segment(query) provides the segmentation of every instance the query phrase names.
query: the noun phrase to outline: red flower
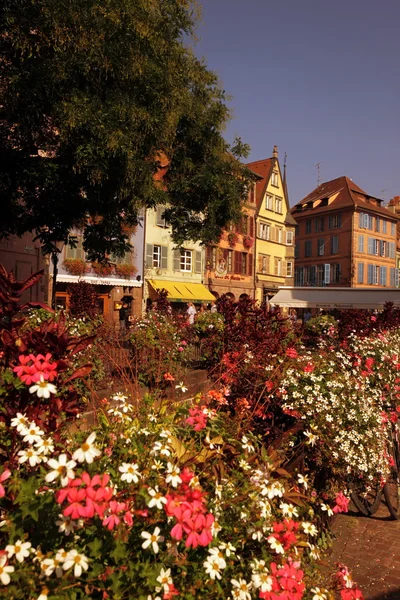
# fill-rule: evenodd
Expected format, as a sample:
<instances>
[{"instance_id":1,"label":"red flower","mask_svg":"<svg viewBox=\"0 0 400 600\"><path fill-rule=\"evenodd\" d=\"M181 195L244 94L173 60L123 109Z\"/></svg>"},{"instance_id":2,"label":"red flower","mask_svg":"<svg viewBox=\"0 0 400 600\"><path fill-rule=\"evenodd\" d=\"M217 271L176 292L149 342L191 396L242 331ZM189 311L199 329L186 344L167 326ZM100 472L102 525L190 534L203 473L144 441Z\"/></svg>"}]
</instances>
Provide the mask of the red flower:
<instances>
[{"instance_id":1,"label":"red flower","mask_svg":"<svg viewBox=\"0 0 400 600\"><path fill-rule=\"evenodd\" d=\"M332 509L334 513L337 513L348 512L348 508L350 501L350 499L345 496L341 491L336 497L335 502L336 500L336 505Z\"/></svg>"},{"instance_id":2,"label":"red flower","mask_svg":"<svg viewBox=\"0 0 400 600\"><path fill-rule=\"evenodd\" d=\"M11 476L11 472L9 469L5 469L1 475L0 476L0 498L4 497L5 495L5 489L2 483Z\"/></svg>"},{"instance_id":3,"label":"red flower","mask_svg":"<svg viewBox=\"0 0 400 600\"><path fill-rule=\"evenodd\" d=\"M175 381L175 379L173 375L170 373L168 372L164 374L163 377L165 381L171 381L171 382Z\"/></svg>"},{"instance_id":4,"label":"red flower","mask_svg":"<svg viewBox=\"0 0 400 600\"><path fill-rule=\"evenodd\" d=\"M291 347L286 350L286 356L288 356L290 358L297 358L298 356L297 350L295 348Z\"/></svg>"}]
</instances>

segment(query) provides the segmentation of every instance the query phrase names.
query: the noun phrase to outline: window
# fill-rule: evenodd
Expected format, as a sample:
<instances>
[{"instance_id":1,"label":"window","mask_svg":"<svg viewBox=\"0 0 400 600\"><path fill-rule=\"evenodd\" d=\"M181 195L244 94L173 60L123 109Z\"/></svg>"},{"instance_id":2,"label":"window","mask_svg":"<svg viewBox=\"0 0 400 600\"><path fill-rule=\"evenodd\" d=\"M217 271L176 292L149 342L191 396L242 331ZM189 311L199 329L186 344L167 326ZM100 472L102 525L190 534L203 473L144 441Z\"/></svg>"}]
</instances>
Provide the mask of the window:
<instances>
[{"instance_id":1,"label":"window","mask_svg":"<svg viewBox=\"0 0 400 600\"><path fill-rule=\"evenodd\" d=\"M373 266L374 265L368 264L367 269L368 273L367 282L370 286L371 285L373 284Z\"/></svg>"},{"instance_id":2,"label":"window","mask_svg":"<svg viewBox=\"0 0 400 600\"><path fill-rule=\"evenodd\" d=\"M372 215L367 215L368 219L368 229L373 230L373 219Z\"/></svg>"},{"instance_id":3,"label":"window","mask_svg":"<svg viewBox=\"0 0 400 600\"><path fill-rule=\"evenodd\" d=\"M325 252L325 242L324 238L320 238L317 242L317 255L319 256L323 256Z\"/></svg>"},{"instance_id":4,"label":"window","mask_svg":"<svg viewBox=\"0 0 400 600\"><path fill-rule=\"evenodd\" d=\"M306 220L306 234L307 234L311 233L312 224L312 220L311 219L307 219L309 220Z\"/></svg>"},{"instance_id":5,"label":"window","mask_svg":"<svg viewBox=\"0 0 400 600\"><path fill-rule=\"evenodd\" d=\"M319 217L317 218L316 218L314 223L315 227L315 232L320 232L324 231L324 219L323 217Z\"/></svg>"},{"instance_id":6,"label":"window","mask_svg":"<svg viewBox=\"0 0 400 600\"><path fill-rule=\"evenodd\" d=\"M382 233L386 234L387 232L387 221L384 219L382 219Z\"/></svg>"},{"instance_id":7,"label":"window","mask_svg":"<svg viewBox=\"0 0 400 600\"><path fill-rule=\"evenodd\" d=\"M278 187L278 172L274 170L272 173L271 178L271 184L276 187Z\"/></svg>"},{"instance_id":8,"label":"window","mask_svg":"<svg viewBox=\"0 0 400 600\"><path fill-rule=\"evenodd\" d=\"M331 254L337 254L339 250L339 237L337 236L333 236L331 239Z\"/></svg>"},{"instance_id":9,"label":"window","mask_svg":"<svg viewBox=\"0 0 400 600\"><path fill-rule=\"evenodd\" d=\"M328 225L329 229L333 229L340 228L341 226L341 215L340 213L336 215L330 215L328 221Z\"/></svg>"},{"instance_id":10,"label":"window","mask_svg":"<svg viewBox=\"0 0 400 600\"><path fill-rule=\"evenodd\" d=\"M317 268L317 274L316 285L318 286L322 286L324 285L324 281L325 265L318 265Z\"/></svg>"},{"instance_id":11,"label":"window","mask_svg":"<svg viewBox=\"0 0 400 600\"><path fill-rule=\"evenodd\" d=\"M300 246L299 242L296 242L295 247L295 258L299 258L300 256Z\"/></svg>"},{"instance_id":12,"label":"window","mask_svg":"<svg viewBox=\"0 0 400 600\"><path fill-rule=\"evenodd\" d=\"M389 258L395 258L395 243L393 242L388 242L388 252Z\"/></svg>"},{"instance_id":13,"label":"window","mask_svg":"<svg viewBox=\"0 0 400 600\"><path fill-rule=\"evenodd\" d=\"M276 196L275 197L275 212L282 214L282 199Z\"/></svg>"},{"instance_id":14,"label":"window","mask_svg":"<svg viewBox=\"0 0 400 600\"><path fill-rule=\"evenodd\" d=\"M161 266L161 246L155 245L153 247L153 255L152 266L156 268L160 268Z\"/></svg>"},{"instance_id":15,"label":"window","mask_svg":"<svg viewBox=\"0 0 400 600\"><path fill-rule=\"evenodd\" d=\"M358 279L357 279L360 284L364 283L364 263L358 263L357 271L358 275Z\"/></svg>"},{"instance_id":16,"label":"window","mask_svg":"<svg viewBox=\"0 0 400 600\"><path fill-rule=\"evenodd\" d=\"M165 212L166 208L166 206L158 206L156 209L156 225L162 227L168 227L168 225L166 221L163 217L163 213Z\"/></svg>"},{"instance_id":17,"label":"window","mask_svg":"<svg viewBox=\"0 0 400 600\"><path fill-rule=\"evenodd\" d=\"M363 253L364 251L364 235L358 235L358 252Z\"/></svg>"},{"instance_id":18,"label":"window","mask_svg":"<svg viewBox=\"0 0 400 600\"><path fill-rule=\"evenodd\" d=\"M374 239L369 237L368 238L368 253L369 255L373 255L374 253Z\"/></svg>"},{"instance_id":19,"label":"window","mask_svg":"<svg viewBox=\"0 0 400 600\"><path fill-rule=\"evenodd\" d=\"M396 227L395 223L391 223L391 235L394 236L396 235Z\"/></svg>"},{"instance_id":20,"label":"window","mask_svg":"<svg viewBox=\"0 0 400 600\"><path fill-rule=\"evenodd\" d=\"M146 268L158 268L167 269L168 252L168 248L165 246L146 244Z\"/></svg>"},{"instance_id":21,"label":"window","mask_svg":"<svg viewBox=\"0 0 400 600\"><path fill-rule=\"evenodd\" d=\"M192 271L192 251L188 250L181 249L180 252L180 269L181 271L190 272Z\"/></svg>"},{"instance_id":22,"label":"window","mask_svg":"<svg viewBox=\"0 0 400 600\"><path fill-rule=\"evenodd\" d=\"M259 236L261 239L268 240L270 239L270 225L266 223L260 223L259 228Z\"/></svg>"},{"instance_id":23,"label":"window","mask_svg":"<svg viewBox=\"0 0 400 600\"><path fill-rule=\"evenodd\" d=\"M273 196L269 194L266 194L265 197L265 208L268 210L273 210Z\"/></svg>"},{"instance_id":24,"label":"window","mask_svg":"<svg viewBox=\"0 0 400 600\"><path fill-rule=\"evenodd\" d=\"M330 270L331 272L330 266L331 268L330 264L325 264L323 265L324 271L324 284L327 285L330 283Z\"/></svg>"},{"instance_id":25,"label":"window","mask_svg":"<svg viewBox=\"0 0 400 600\"><path fill-rule=\"evenodd\" d=\"M65 254L66 258L85 260L85 254L83 248L83 236L79 234L80 235L73 235L69 236ZM76 246L73 248L71 247L70 242Z\"/></svg>"},{"instance_id":26,"label":"window","mask_svg":"<svg viewBox=\"0 0 400 600\"><path fill-rule=\"evenodd\" d=\"M378 273L379 267L375 265L373 265L373 284L376 285L378 284L378 279L379 275Z\"/></svg>"},{"instance_id":27,"label":"window","mask_svg":"<svg viewBox=\"0 0 400 600\"><path fill-rule=\"evenodd\" d=\"M386 242L382 240L379 241L380 249L380 256L385 257L386 255Z\"/></svg>"},{"instance_id":28,"label":"window","mask_svg":"<svg viewBox=\"0 0 400 600\"><path fill-rule=\"evenodd\" d=\"M233 250L228 250L227 255L227 272L233 272Z\"/></svg>"},{"instance_id":29,"label":"window","mask_svg":"<svg viewBox=\"0 0 400 600\"><path fill-rule=\"evenodd\" d=\"M380 232L380 218L378 217L376 217L375 227L375 231L378 232Z\"/></svg>"},{"instance_id":30,"label":"window","mask_svg":"<svg viewBox=\"0 0 400 600\"><path fill-rule=\"evenodd\" d=\"M256 187L254 183L250 183L249 186L248 200L250 203L254 203L256 200Z\"/></svg>"},{"instance_id":31,"label":"window","mask_svg":"<svg viewBox=\"0 0 400 600\"><path fill-rule=\"evenodd\" d=\"M269 271L269 266L270 258L268 255L264 255L260 254L258 258L258 271L266 275Z\"/></svg>"},{"instance_id":32,"label":"window","mask_svg":"<svg viewBox=\"0 0 400 600\"><path fill-rule=\"evenodd\" d=\"M379 240L375 239L372 241L374 242L373 247L373 251L374 255L379 255Z\"/></svg>"},{"instance_id":33,"label":"window","mask_svg":"<svg viewBox=\"0 0 400 600\"><path fill-rule=\"evenodd\" d=\"M249 234L248 233L249 221L249 217L248 215L244 215L242 218L241 227L241 233L245 235Z\"/></svg>"},{"instance_id":34,"label":"window","mask_svg":"<svg viewBox=\"0 0 400 600\"><path fill-rule=\"evenodd\" d=\"M315 265L310 267L309 284L315 286L316 284L317 268Z\"/></svg>"},{"instance_id":35,"label":"window","mask_svg":"<svg viewBox=\"0 0 400 600\"><path fill-rule=\"evenodd\" d=\"M288 245L292 245L293 243L293 232L291 231L286 231L286 244Z\"/></svg>"},{"instance_id":36,"label":"window","mask_svg":"<svg viewBox=\"0 0 400 600\"><path fill-rule=\"evenodd\" d=\"M295 270L294 280L295 286L303 286L304 284L304 272L302 267L296 267Z\"/></svg>"},{"instance_id":37,"label":"window","mask_svg":"<svg viewBox=\"0 0 400 600\"><path fill-rule=\"evenodd\" d=\"M312 241L310 240L305 242L305 257L310 257L312 254Z\"/></svg>"},{"instance_id":38,"label":"window","mask_svg":"<svg viewBox=\"0 0 400 600\"><path fill-rule=\"evenodd\" d=\"M246 275L247 271L247 253L241 253L241 273L242 275Z\"/></svg>"},{"instance_id":39,"label":"window","mask_svg":"<svg viewBox=\"0 0 400 600\"><path fill-rule=\"evenodd\" d=\"M393 287L399 287L399 269L395 268L390 268L390 286Z\"/></svg>"},{"instance_id":40,"label":"window","mask_svg":"<svg viewBox=\"0 0 400 600\"><path fill-rule=\"evenodd\" d=\"M331 265L331 282L334 283L340 283L341 277L341 265L338 263Z\"/></svg>"},{"instance_id":41,"label":"window","mask_svg":"<svg viewBox=\"0 0 400 600\"><path fill-rule=\"evenodd\" d=\"M385 266L381 266L380 269L380 285L385 286L387 285L387 267Z\"/></svg>"},{"instance_id":42,"label":"window","mask_svg":"<svg viewBox=\"0 0 400 600\"><path fill-rule=\"evenodd\" d=\"M293 263L291 262L287 262L286 267L286 276L288 277L292 277L293 275Z\"/></svg>"},{"instance_id":43,"label":"window","mask_svg":"<svg viewBox=\"0 0 400 600\"><path fill-rule=\"evenodd\" d=\"M280 228L278 228L278 243L282 244L282 238L283 230Z\"/></svg>"},{"instance_id":44,"label":"window","mask_svg":"<svg viewBox=\"0 0 400 600\"><path fill-rule=\"evenodd\" d=\"M275 275L280 276L281 276L282 272L282 262L280 258L275 257Z\"/></svg>"}]
</instances>

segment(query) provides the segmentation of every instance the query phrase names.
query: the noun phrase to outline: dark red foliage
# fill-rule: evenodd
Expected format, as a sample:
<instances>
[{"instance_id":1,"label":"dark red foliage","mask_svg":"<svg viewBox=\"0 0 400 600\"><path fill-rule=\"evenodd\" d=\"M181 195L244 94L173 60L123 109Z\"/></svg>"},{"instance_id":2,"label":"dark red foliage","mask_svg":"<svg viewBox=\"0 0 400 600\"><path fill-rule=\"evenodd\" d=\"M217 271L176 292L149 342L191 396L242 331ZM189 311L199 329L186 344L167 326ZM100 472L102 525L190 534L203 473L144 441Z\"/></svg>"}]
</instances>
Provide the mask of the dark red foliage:
<instances>
[{"instance_id":1,"label":"dark red foliage","mask_svg":"<svg viewBox=\"0 0 400 600\"><path fill-rule=\"evenodd\" d=\"M359 337L365 337L370 335L375 331L383 331L395 328L400 326L400 309L394 307L393 303L388 302L384 304L384 309L380 312L374 313L373 311L359 310L346 310L338 311L337 315L338 325L338 332L339 340L343 340L349 335L353 333Z\"/></svg>"},{"instance_id":2,"label":"dark red foliage","mask_svg":"<svg viewBox=\"0 0 400 600\"><path fill-rule=\"evenodd\" d=\"M164 289L157 289L156 309L159 314L167 315L171 315L172 312L170 303L167 298L168 296L168 291L163 288Z\"/></svg>"},{"instance_id":3,"label":"dark red foliage","mask_svg":"<svg viewBox=\"0 0 400 600\"><path fill-rule=\"evenodd\" d=\"M94 286L84 281L79 281L79 282L72 284L68 287L69 299L69 305L68 310L71 315L77 318L83 317L92 318L96 315L97 309L96 303L97 301L97 294Z\"/></svg>"}]
</instances>

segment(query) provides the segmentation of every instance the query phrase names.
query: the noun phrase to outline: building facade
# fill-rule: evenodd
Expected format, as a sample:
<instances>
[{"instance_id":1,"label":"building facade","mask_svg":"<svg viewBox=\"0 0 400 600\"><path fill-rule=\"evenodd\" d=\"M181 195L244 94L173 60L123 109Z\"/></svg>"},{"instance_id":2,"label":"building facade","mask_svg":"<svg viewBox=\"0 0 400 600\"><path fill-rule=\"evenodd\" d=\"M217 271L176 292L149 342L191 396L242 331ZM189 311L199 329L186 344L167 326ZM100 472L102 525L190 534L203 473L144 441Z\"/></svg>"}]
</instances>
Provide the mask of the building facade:
<instances>
[{"instance_id":1,"label":"building facade","mask_svg":"<svg viewBox=\"0 0 400 600\"><path fill-rule=\"evenodd\" d=\"M369 195L347 177L341 177L322 184L292 208L292 214L297 222L295 253L295 286L372 287L394 287L398 285L398 271L396 263L396 227L398 219L394 213L382 206L382 200Z\"/></svg>"},{"instance_id":2,"label":"building facade","mask_svg":"<svg viewBox=\"0 0 400 600\"><path fill-rule=\"evenodd\" d=\"M158 206L157 209L148 209L146 213L145 236L145 262L144 266L145 280L143 303L143 308L148 307L157 297L157 290L164 289L168 292L168 299L176 308L185 303L191 301L198 304L210 302L214 297L203 284L204 262L204 248L197 242L188 242L182 248L177 248L171 237L171 229L163 216L166 207Z\"/></svg>"},{"instance_id":3,"label":"building facade","mask_svg":"<svg viewBox=\"0 0 400 600\"><path fill-rule=\"evenodd\" d=\"M282 178L278 155L278 148L274 146L273 154L271 158L253 162L246 166L259 177L255 185L256 190L255 259L254 275L255 279L255 297L260 303L268 302L282 285L293 285L294 279L294 242L296 222L290 212L285 172Z\"/></svg>"},{"instance_id":4,"label":"building facade","mask_svg":"<svg viewBox=\"0 0 400 600\"><path fill-rule=\"evenodd\" d=\"M41 252L40 242L34 241L34 234L27 233L20 237L13 235L6 239L0 240L0 262L8 272L13 272L16 280L24 280L34 273L43 269L45 272L40 282L22 294L22 302L48 302L48 285L47 264Z\"/></svg>"}]
</instances>

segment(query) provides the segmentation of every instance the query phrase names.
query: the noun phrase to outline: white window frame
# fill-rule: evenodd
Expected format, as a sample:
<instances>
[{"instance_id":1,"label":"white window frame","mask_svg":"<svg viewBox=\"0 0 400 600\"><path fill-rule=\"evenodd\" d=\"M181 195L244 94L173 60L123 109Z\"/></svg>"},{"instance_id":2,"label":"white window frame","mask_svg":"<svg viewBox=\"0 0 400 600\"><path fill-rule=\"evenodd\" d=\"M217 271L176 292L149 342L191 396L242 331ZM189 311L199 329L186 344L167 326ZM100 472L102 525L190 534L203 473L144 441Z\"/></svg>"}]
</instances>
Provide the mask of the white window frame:
<instances>
[{"instance_id":1,"label":"white window frame","mask_svg":"<svg viewBox=\"0 0 400 600\"><path fill-rule=\"evenodd\" d=\"M293 263L289 261L286 265L287 269L287 273L286 276L288 277L292 277L293 275Z\"/></svg>"},{"instance_id":2,"label":"white window frame","mask_svg":"<svg viewBox=\"0 0 400 600\"><path fill-rule=\"evenodd\" d=\"M266 194L265 197L265 209L273 211L273 196L270 194Z\"/></svg>"},{"instance_id":3,"label":"white window frame","mask_svg":"<svg viewBox=\"0 0 400 600\"><path fill-rule=\"evenodd\" d=\"M291 231L286 231L286 245L293 245L293 232Z\"/></svg>"},{"instance_id":4,"label":"white window frame","mask_svg":"<svg viewBox=\"0 0 400 600\"><path fill-rule=\"evenodd\" d=\"M278 171L274 170L273 169L271 176L271 185L273 185L275 187L279 187L278 178Z\"/></svg>"},{"instance_id":5,"label":"white window frame","mask_svg":"<svg viewBox=\"0 0 400 600\"><path fill-rule=\"evenodd\" d=\"M282 244L283 236L283 230L280 228L278 228L278 243Z\"/></svg>"},{"instance_id":6,"label":"white window frame","mask_svg":"<svg viewBox=\"0 0 400 600\"><path fill-rule=\"evenodd\" d=\"M282 198L275 196L275 212L279 214L282 214Z\"/></svg>"},{"instance_id":7,"label":"white window frame","mask_svg":"<svg viewBox=\"0 0 400 600\"><path fill-rule=\"evenodd\" d=\"M259 236L260 238L268 241L270 238L270 224L266 223L260 223L259 230Z\"/></svg>"},{"instance_id":8,"label":"white window frame","mask_svg":"<svg viewBox=\"0 0 400 600\"><path fill-rule=\"evenodd\" d=\"M180 271L183 272L192 272L192 265L193 261L192 252L191 250L181 249L180 254Z\"/></svg>"},{"instance_id":9,"label":"white window frame","mask_svg":"<svg viewBox=\"0 0 400 600\"><path fill-rule=\"evenodd\" d=\"M161 246L159 245L153 245L153 251L152 256L153 256L152 260L152 264L153 268L161 268Z\"/></svg>"},{"instance_id":10,"label":"white window frame","mask_svg":"<svg viewBox=\"0 0 400 600\"><path fill-rule=\"evenodd\" d=\"M275 258L275 273L277 276L281 276L282 272L282 261L280 258L276 257Z\"/></svg>"}]
</instances>

